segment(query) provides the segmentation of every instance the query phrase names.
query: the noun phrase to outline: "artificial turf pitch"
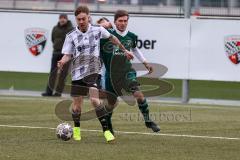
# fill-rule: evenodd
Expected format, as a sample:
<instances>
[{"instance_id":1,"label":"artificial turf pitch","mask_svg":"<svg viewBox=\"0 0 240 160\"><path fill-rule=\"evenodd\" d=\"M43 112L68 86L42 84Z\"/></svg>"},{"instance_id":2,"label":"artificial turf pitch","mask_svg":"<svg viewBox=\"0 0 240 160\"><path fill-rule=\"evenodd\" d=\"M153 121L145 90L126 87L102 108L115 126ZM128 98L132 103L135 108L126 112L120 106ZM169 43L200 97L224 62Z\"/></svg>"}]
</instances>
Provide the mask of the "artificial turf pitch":
<instances>
[{"instance_id":1,"label":"artificial turf pitch","mask_svg":"<svg viewBox=\"0 0 240 160\"><path fill-rule=\"evenodd\" d=\"M89 121L85 121L81 123L82 129L82 139L79 143L73 140L67 141L62 141L56 138L54 127L63 122L55 114L55 106L62 98L43 98L21 97L8 97L0 96L0 160L12 159L13 160L51 160L64 159L93 160L111 160L135 159L139 160L154 159L164 160L195 159L209 160L232 159L230 160L239 159L240 145L240 107L220 106L194 105L170 104L150 103L150 109L152 113L151 117L161 126L161 134L152 134L152 131L146 128L140 116L136 106L128 106L122 101L114 111L113 122L115 130L120 132L116 132L116 140L114 144L107 144L104 139L98 120L94 119ZM84 111L89 110L89 104L86 100L84 104Z\"/></svg>"}]
</instances>

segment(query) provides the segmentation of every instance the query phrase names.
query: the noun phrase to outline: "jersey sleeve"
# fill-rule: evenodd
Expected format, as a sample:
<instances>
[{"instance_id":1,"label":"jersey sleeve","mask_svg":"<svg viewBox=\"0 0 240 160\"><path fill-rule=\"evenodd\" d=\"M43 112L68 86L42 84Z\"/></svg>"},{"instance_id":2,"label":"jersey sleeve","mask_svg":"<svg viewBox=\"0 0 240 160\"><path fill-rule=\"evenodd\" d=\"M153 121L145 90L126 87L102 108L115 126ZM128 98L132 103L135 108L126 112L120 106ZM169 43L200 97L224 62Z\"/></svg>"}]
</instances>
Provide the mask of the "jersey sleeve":
<instances>
[{"instance_id":1,"label":"jersey sleeve","mask_svg":"<svg viewBox=\"0 0 240 160\"><path fill-rule=\"evenodd\" d=\"M137 58L141 63L142 61L142 63L146 61L146 59L141 51L136 47L132 49L133 53Z\"/></svg>"},{"instance_id":2,"label":"jersey sleeve","mask_svg":"<svg viewBox=\"0 0 240 160\"><path fill-rule=\"evenodd\" d=\"M112 35L107 31L109 30L107 30L103 27L101 25L100 29L101 33L101 37L100 38L106 39L110 37Z\"/></svg>"},{"instance_id":3,"label":"jersey sleeve","mask_svg":"<svg viewBox=\"0 0 240 160\"><path fill-rule=\"evenodd\" d=\"M63 46L62 50L62 54L74 54L74 44L71 38L69 37L71 36L66 36Z\"/></svg>"}]
</instances>

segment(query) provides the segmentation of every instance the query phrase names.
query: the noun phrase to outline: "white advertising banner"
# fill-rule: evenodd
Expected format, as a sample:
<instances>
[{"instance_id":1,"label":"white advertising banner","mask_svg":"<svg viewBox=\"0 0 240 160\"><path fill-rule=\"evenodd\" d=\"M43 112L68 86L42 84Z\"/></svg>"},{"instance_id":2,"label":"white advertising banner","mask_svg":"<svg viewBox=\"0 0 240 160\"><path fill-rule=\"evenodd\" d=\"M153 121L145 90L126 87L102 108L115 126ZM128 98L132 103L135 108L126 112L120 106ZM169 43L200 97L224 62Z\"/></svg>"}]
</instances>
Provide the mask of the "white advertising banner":
<instances>
[{"instance_id":1,"label":"white advertising banner","mask_svg":"<svg viewBox=\"0 0 240 160\"><path fill-rule=\"evenodd\" d=\"M2 71L10 71L33 72L50 72L51 57L52 53L51 32L52 27L57 24L56 23L59 15L49 14L21 13L9 13L1 12L0 14L2 25L0 32L1 38L0 37L1 50L0 54L1 58L0 69ZM39 48L30 47L29 45L35 45L29 43L27 39L33 39L32 35L37 37L41 36L39 39L43 45L39 45ZM36 41L32 43L37 43Z\"/></svg>"},{"instance_id":2,"label":"white advertising banner","mask_svg":"<svg viewBox=\"0 0 240 160\"><path fill-rule=\"evenodd\" d=\"M48 73L50 69L50 64L52 53L51 33L52 27L58 22L58 14L30 13L10 13L0 12L0 14L2 21L3 27L0 31L1 36L0 40L2 45L2 50L0 53L1 57L4 57L4 61L0 65L0 70L3 71L39 72L43 72ZM149 62L162 64L168 67L169 70L165 76L168 78L187 78L188 65L187 63L189 51L188 46L190 36L189 34L190 20L167 18L131 17L129 24L129 30L133 31L139 36L138 45L145 55ZM40 48L30 48L35 45L30 43L33 35L35 36L46 36L40 40L45 41L45 44L40 45ZM101 16L97 15L92 15L93 23ZM73 14L69 17L75 24ZM105 16L108 18L113 22L113 16ZM36 51L40 52L33 54L32 52ZM42 35L35 35L40 33Z\"/></svg>"},{"instance_id":3,"label":"white advertising banner","mask_svg":"<svg viewBox=\"0 0 240 160\"><path fill-rule=\"evenodd\" d=\"M181 79L208 80L233 81L240 81L240 53L240 21L236 20L220 20L188 19L174 18L148 17L139 15L130 17L128 29L137 34L139 39L137 44L147 59L149 63L156 63L164 65L168 68L168 72L164 76L164 78ZM1 50L0 55L2 60L0 64L0 71L38 72L47 73L50 71L52 52L51 31L54 25L56 25L58 20L58 14L36 13L22 13L0 12L2 27L0 31L0 38ZM102 16L92 14L93 23ZM75 25L74 15L68 16ZM104 15L112 21L114 16Z\"/></svg>"},{"instance_id":4,"label":"white advertising banner","mask_svg":"<svg viewBox=\"0 0 240 160\"><path fill-rule=\"evenodd\" d=\"M189 55L190 27L190 19L164 18L160 18L138 17L132 17L129 22L129 29L134 31L137 35L138 33L140 41L142 42L138 41L138 45L146 58L149 62L153 63L157 63L165 65L168 69L168 72L164 76L165 78L169 78L184 79L188 78L188 59Z\"/></svg>"},{"instance_id":5,"label":"white advertising banner","mask_svg":"<svg viewBox=\"0 0 240 160\"><path fill-rule=\"evenodd\" d=\"M240 65L238 64L240 60L240 20L210 20L192 19L191 24L191 52L189 60L189 79L208 80L234 81L240 81Z\"/></svg>"}]
</instances>

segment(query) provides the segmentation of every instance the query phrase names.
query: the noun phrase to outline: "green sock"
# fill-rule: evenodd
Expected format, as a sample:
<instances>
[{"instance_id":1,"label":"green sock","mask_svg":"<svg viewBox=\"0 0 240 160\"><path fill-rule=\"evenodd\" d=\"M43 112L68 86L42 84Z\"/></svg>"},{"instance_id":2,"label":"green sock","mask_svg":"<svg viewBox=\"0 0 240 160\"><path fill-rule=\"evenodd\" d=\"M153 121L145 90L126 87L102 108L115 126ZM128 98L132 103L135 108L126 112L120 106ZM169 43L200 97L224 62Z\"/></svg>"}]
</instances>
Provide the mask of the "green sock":
<instances>
[{"instance_id":1,"label":"green sock","mask_svg":"<svg viewBox=\"0 0 240 160\"><path fill-rule=\"evenodd\" d=\"M149 107L147 102L145 98L143 101L138 101L138 105L139 109L141 112L143 116L145 122L151 121L150 120L149 111L148 107Z\"/></svg>"}]
</instances>

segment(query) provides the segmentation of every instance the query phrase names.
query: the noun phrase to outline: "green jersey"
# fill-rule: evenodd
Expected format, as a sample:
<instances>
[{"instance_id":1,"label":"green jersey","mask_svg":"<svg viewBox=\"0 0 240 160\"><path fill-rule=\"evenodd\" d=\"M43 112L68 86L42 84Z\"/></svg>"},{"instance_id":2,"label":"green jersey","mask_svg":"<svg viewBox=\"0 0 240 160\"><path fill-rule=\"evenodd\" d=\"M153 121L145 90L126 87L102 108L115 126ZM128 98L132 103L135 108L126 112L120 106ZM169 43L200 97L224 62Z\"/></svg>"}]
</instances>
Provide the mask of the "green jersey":
<instances>
[{"instance_id":1,"label":"green jersey","mask_svg":"<svg viewBox=\"0 0 240 160\"><path fill-rule=\"evenodd\" d=\"M130 61L128 60L127 59L123 52L118 47L114 45L107 39L101 39L100 44L100 51L101 57L104 63L107 72L110 72L111 67L111 63L112 64L116 65L114 66L121 65L121 67L117 66L122 70L126 70L124 71L130 70L132 66ZM129 31L128 31L126 35L123 36L117 33L116 30L112 29L109 30L109 32L118 38L121 43L123 44L126 49L130 51L132 49L136 47L137 43L137 36L133 33Z\"/></svg>"},{"instance_id":2,"label":"green jersey","mask_svg":"<svg viewBox=\"0 0 240 160\"><path fill-rule=\"evenodd\" d=\"M130 92L134 93L138 88L139 84L136 79L136 72L132 67L130 60L128 60L124 53L116 46L112 44L109 40L103 39L100 42L100 54L103 61L106 69L105 80L105 89L110 92L115 94L115 95L119 96L123 95L122 90L123 89L128 92ZM123 44L126 49L130 51L132 49L136 47L137 41L137 36L133 33L128 31L125 35L121 35L116 32L116 30L112 29L108 31L118 38L121 43Z\"/></svg>"}]
</instances>

